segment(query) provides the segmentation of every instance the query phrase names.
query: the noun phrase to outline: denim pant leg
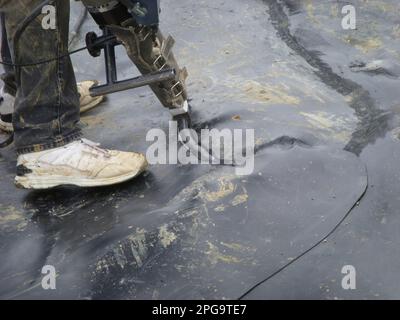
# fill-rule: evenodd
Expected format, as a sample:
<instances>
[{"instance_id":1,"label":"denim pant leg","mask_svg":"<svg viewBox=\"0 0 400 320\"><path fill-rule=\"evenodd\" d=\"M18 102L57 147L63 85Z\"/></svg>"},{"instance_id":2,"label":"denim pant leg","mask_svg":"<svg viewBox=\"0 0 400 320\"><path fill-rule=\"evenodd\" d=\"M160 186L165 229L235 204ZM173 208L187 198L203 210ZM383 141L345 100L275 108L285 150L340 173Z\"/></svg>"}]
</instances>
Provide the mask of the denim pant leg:
<instances>
[{"instance_id":1,"label":"denim pant leg","mask_svg":"<svg viewBox=\"0 0 400 320\"><path fill-rule=\"evenodd\" d=\"M26 153L59 147L79 138L80 132L77 126L79 119L79 97L73 68L69 57L63 57L51 62L32 66L27 66L16 68L16 77L17 89L13 122L16 148L18 153ZM45 29L42 25L42 21L46 14L41 15L28 26L17 43L14 34L22 20L43 1L37 0L0 0L0 11L4 13L7 34L13 62L17 64L28 64L53 58L67 53L68 49L69 17L69 1L58 1L56 5L56 29Z\"/></svg>"},{"instance_id":2,"label":"denim pant leg","mask_svg":"<svg viewBox=\"0 0 400 320\"><path fill-rule=\"evenodd\" d=\"M3 79L4 84L3 89L4 87L4 92L14 96L16 95L16 85L14 68L9 65L3 65L4 73L0 77L2 81ZM0 13L1 26L1 46L0 50L1 54L1 61L8 63L12 63L10 48L9 47L7 34L5 26L5 20L4 13Z\"/></svg>"}]
</instances>

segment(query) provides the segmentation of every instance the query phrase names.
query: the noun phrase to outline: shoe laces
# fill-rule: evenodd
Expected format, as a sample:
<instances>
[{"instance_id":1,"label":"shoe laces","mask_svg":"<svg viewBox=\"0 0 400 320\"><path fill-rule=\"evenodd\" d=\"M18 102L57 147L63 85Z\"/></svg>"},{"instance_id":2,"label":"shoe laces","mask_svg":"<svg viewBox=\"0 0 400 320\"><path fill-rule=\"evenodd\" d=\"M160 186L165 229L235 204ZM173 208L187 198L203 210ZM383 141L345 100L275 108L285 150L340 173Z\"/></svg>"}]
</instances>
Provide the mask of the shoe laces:
<instances>
[{"instance_id":1,"label":"shoe laces","mask_svg":"<svg viewBox=\"0 0 400 320\"><path fill-rule=\"evenodd\" d=\"M110 157L108 150L103 149L99 147L100 145L100 143L97 143L87 139L83 138L81 138L81 143L90 148L98 152L103 154L104 156L109 157Z\"/></svg>"}]
</instances>

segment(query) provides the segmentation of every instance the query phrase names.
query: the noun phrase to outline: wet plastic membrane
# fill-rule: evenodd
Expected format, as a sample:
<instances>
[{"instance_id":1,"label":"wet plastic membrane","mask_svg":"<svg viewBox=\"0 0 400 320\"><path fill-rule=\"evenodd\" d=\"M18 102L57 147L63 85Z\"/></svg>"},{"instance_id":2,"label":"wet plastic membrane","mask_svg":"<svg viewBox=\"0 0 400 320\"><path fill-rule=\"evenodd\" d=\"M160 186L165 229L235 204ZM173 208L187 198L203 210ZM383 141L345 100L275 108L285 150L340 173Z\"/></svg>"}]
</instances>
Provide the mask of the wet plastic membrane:
<instances>
[{"instance_id":1,"label":"wet plastic membrane","mask_svg":"<svg viewBox=\"0 0 400 320\"><path fill-rule=\"evenodd\" d=\"M18 238L2 248L1 254L9 263L18 257L18 265L2 265L2 274L22 274L46 263L54 265L59 272L57 297L124 298L167 298L174 299L197 298L236 298L254 282L271 273L300 254L326 235L351 208L365 190L367 184L365 168L354 156L346 152L319 148L292 147L288 149L275 146L258 154L255 174L239 179L231 168L208 168L199 173L198 166L167 169L154 176L151 174L120 187L107 190L70 191L63 189L51 192L30 193L25 200L26 209L37 211L32 218L35 223L30 223ZM24 293L15 290L22 275L7 281L16 295L23 297L43 297L43 288L34 288Z\"/></svg>"},{"instance_id":2,"label":"wet plastic membrane","mask_svg":"<svg viewBox=\"0 0 400 320\"><path fill-rule=\"evenodd\" d=\"M254 0L244 4L239 0L210 2L189 0L178 4L170 0L162 0L161 26L165 33L170 32L176 40L174 53L180 65L189 70L188 89L193 109L193 124L195 128L255 129L256 149L254 173L247 176L236 176L234 167L213 165L153 165L145 175L115 187L88 189L65 187L49 191L19 191L13 186L15 155L12 147L0 151L1 188L0 193L0 298L117 298L121 299L260 298L318 298L399 297L395 276L398 264L398 194L400 187L397 171L398 141L398 118L395 107L400 101L393 93L397 85L395 57L388 54L398 49L395 41L377 40L395 21L394 14L375 3L353 2L361 9L359 33L342 33L340 9L334 14L338 2ZM160 128L167 133L170 116L147 87L108 96L107 101L83 116L81 120L86 137L107 147L145 152L151 144L145 137L150 128ZM103 60L80 52L73 59L78 80L93 79L104 80ZM358 273L358 290L350 292L341 288L341 268L349 263L356 266ZM52 264L57 270L57 290L42 290L41 267ZM138 74L120 47L117 55L121 80ZM366 29L371 16L383 25L376 30ZM94 24L86 20L81 33L95 30ZM382 61L379 66L391 73L375 72L378 58ZM76 19L80 12L74 3L72 20ZM400 6L396 1L384 1L390 8Z\"/></svg>"}]
</instances>

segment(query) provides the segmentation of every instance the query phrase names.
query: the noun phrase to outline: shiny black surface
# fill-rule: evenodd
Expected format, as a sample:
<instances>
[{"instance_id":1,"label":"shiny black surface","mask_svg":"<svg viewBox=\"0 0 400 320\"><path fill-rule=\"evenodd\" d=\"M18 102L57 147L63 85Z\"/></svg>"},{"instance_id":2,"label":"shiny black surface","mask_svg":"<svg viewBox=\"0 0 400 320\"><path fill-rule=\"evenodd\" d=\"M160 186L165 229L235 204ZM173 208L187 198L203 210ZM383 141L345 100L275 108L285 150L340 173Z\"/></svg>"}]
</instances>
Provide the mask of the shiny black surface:
<instances>
[{"instance_id":1,"label":"shiny black surface","mask_svg":"<svg viewBox=\"0 0 400 320\"><path fill-rule=\"evenodd\" d=\"M4 299L17 298L130 299L251 298L256 299L293 298L308 299L399 298L400 235L398 158L399 154L399 37L397 1L350 1L357 9L357 30L343 30L341 26L341 4L336 1L238 1L187 1L180 3L164 0L162 4L161 27L171 32L177 41L174 51L179 61L189 69L188 89L192 98L194 128L254 128L257 142L254 174L244 177L235 176L234 168L227 166L198 166L166 165L152 166L147 174L117 187L81 189L66 187L48 191L21 191L14 188L15 155L12 148L1 150L0 231L0 297ZM162 108L148 87L109 96L106 103L81 118L87 137L109 147L145 152L150 143L145 138L150 127L168 130L169 112ZM80 52L74 59L78 79L103 78L103 61ZM47 264L54 265L58 273L56 290L42 290L40 269ZM343 290L341 268L350 264L357 269L357 290ZM122 75L129 76L136 72L118 47L117 56ZM95 24L86 21L83 32L92 31Z\"/></svg>"}]
</instances>

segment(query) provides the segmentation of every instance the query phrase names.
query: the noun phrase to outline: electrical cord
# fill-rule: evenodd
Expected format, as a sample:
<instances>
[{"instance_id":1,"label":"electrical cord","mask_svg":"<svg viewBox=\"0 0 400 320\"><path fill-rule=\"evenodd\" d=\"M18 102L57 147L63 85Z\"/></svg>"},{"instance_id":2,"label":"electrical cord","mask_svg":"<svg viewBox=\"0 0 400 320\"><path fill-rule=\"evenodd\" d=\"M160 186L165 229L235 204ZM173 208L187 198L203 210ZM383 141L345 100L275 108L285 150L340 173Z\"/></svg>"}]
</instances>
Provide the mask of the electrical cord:
<instances>
[{"instance_id":1,"label":"electrical cord","mask_svg":"<svg viewBox=\"0 0 400 320\"><path fill-rule=\"evenodd\" d=\"M257 283L240 296L237 300L242 300L260 286L268 281L275 276L280 273L307 254L321 244L331 236L343 223L347 219L350 214L359 204L362 199L366 193L368 189L368 181L367 181L365 190L363 192L352 207L346 213L343 217L323 238L318 241L308 249L301 253L295 258L288 263L284 265L280 268L267 277ZM366 172L367 178L369 173Z\"/></svg>"},{"instance_id":2,"label":"electrical cord","mask_svg":"<svg viewBox=\"0 0 400 320\"><path fill-rule=\"evenodd\" d=\"M75 54L81 51L83 51L87 49L87 45L83 47L79 48L68 52L68 53L58 56L54 58L49 59L31 63L23 64L17 64L0 61L0 64L15 67L26 67L38 65L47 63L58 60L65 57Z\"/></svg>"},{"instance_id":3,"label":"electrical cord","mask_svg":"<svg viewBox=\"0 0 400 320\"><path fill-rule=\"evenodd\" d=\"M41 13L43 7L51 3L57 2L59 0L45 0L35 8L30 15L25 18L20 24L17 29L15 33L14 40L14 47L25 30L28 25ZM1 61L0 62L1 65L5 65L13 67L28 67L47 63L59 60L59 59L67 57L79 52L86 50L88 46L85 46L80 48L70 51L65 54L53 58L35 62L23 64L17 64L9 62ZM78 33L87 15L87 10L85 8L78 20L77 24L75 28L76 33Z\"/></svg>"}]
</instances>

